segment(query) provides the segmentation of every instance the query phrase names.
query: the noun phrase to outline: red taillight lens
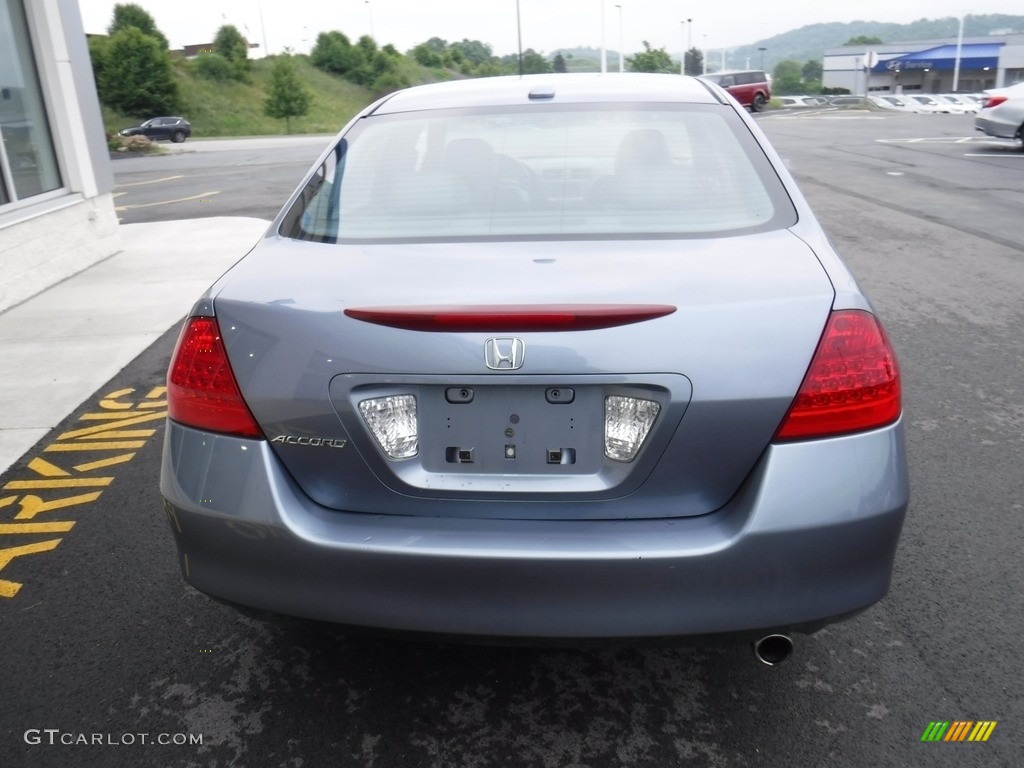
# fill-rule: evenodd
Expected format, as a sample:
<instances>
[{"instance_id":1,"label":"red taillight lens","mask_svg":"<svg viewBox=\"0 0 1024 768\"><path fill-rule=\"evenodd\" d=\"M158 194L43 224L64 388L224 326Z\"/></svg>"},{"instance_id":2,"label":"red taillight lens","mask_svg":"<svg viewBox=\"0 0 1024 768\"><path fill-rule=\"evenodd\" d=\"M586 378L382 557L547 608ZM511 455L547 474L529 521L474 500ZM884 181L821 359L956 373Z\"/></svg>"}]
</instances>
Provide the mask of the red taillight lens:
<instances>
[{"instance_id":1,"label":"red taillight lens","mask_svg":"<svg viewBox=\"0 0 1024 768\"><path fill-rule=\"evenodd\" d=\"M262 437L262 433L244 402L228 361L216 320L209 317L195 317L189 319L178 340L168 373L168 413L170 418L187 426L210 431L248 437Z\"/></svg>"},{"instance_id":2,"label":"red taillight lens","mask_svg":"<svg viewBox=\"0 0 1024 768\"><path fill-rule=\"evenodd\" d=\"M1008 100L1007 96L1000 95L998 96L994 96L984 97L983 108L988 108L996 106Z\"/></svg>"},{"instance_id":3,"label":"red taillight lens","mask_svg":"<svg viewBox=\"0 0 1024 768\"><path fill-rule=\"evenodd\" d=\"M896 422L901 412L901 391L898 367L894 353L878 320L868 312L856 310L841 310L831 314L797 396L776 435L776 440L791 440L826 437L877 428Z\"/></svg>"}]
</instances>

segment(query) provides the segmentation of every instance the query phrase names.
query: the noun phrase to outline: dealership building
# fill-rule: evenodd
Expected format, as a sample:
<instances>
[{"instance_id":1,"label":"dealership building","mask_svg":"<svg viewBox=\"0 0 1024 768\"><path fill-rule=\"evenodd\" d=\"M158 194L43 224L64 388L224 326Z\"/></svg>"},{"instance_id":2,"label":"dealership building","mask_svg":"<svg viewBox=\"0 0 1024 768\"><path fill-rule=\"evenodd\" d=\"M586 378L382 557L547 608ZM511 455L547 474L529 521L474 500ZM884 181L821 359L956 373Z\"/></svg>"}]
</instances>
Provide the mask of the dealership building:
<instances>
[{"instance_id":1,"label":"dealership building","mask_svg":"<svg viewBox=\"0 0 1024 768\"><path fill-rule=\"evenodd\" d=\"M112 193L114 183L89 55L77 0L0 0L0 312L120 250L120 243Z\"/></svg>"},{"instance_id":2,"label":"dealership building","mask_svg":"<svg viewBox=\"0 0 1024 768\"><path fill-rule=\"evenodd\" d=\"M957 39L949 39L835 48L826 50L823 65L823 87L844 88L855 94L870 92L917 93L979 92L985 89L1010 85L1024 80L1024 34L1007 34Z\"/></svg>"}]
</instances>

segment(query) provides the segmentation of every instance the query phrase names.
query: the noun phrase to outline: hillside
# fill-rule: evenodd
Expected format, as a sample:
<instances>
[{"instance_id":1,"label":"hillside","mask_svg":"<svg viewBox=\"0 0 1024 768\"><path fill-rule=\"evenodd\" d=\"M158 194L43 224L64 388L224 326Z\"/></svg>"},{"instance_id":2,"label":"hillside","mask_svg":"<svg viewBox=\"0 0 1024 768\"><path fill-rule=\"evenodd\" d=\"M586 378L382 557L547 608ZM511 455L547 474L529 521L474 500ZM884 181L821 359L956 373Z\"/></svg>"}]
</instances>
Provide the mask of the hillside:
<instances>
[{"instance_id":1,"label":"hillside","mask_svg":"<svg viewBox=\"0 0 1024 768\"><path fill-rule=\"evenodd\" d=\"M253 60L250 83L219 82L196 76L189 60L177 59L173 64L182 102L180 114L190 121L195 137L210 137L285 134L285 121L263 115L265 85L269 78L271 60ZM312 67L305 56L295 56L296 66L302 82L314 95L308 115L291 120L293 133L336 133L357 112L372 101L374 96L369 90L336 76L325 73ZM103 115L106 130L113 133L124 127L137 124L140 120L114 112L104 106Z\"/></svg>"},{"instance_id":2,"label":"hillside","mask_svg":"<svg viewBox=\"0 0 1024 768\"><path fill-rule=\"evenodd\" d=\"M953 16L939 19L923 19L907 24L899 24L865 21L813 24L743 46L727 49L727 68L744 68L749 60L750 66L759 67L762 53L757 49L764 47L764 68L770 72L780 61L791 60L802 62L822 59L826 49L843 46L850 39L859 36L877 37L886 43L956 38L959 20ZM1018 31L1024 34L1024 16L992 14L988 15L968 15L965 20L964 37L984 37L996 32ZM708 63L718 66L721 59L720 50L713 50Z\"/></svg>"}]
</instances>

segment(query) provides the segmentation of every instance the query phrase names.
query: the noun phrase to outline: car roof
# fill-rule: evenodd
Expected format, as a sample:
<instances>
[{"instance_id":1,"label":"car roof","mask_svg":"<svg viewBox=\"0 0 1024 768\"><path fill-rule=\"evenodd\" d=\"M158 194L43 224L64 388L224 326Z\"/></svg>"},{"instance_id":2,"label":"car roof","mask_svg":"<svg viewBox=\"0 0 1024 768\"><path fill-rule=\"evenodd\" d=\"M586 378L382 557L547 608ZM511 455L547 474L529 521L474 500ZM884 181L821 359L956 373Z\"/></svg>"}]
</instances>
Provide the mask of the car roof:
<instances>
[{"instance_id":1,"label":"car roof","mask_svg":"<svg viewBox=\"0 0 1024 768\"><path fill-rule=\"evenodd\" d=\"M561 73L544 75L509 76L451 81L418 86L399 91L386 98L373 112L377 114L434 109L486 106L511 106L532 103L683 102L709 104L726 103L698 78L677 75L636 73Z\"/></svg>"}]
</instances>

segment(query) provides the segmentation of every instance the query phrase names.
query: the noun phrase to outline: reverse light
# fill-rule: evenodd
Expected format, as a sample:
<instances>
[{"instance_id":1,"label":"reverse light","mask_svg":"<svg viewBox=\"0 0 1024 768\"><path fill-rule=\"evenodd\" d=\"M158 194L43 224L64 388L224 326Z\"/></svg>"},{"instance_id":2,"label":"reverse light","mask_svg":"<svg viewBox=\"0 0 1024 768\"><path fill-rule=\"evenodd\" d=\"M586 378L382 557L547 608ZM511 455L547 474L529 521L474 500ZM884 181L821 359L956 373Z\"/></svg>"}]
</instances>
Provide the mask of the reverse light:
<instances>
[{"instance_id":1,"label":"reverse light","mask_svg":"<svg viewBox=\"0 0 1024 768\"><path fill-rule=\"evenodd\" d=\"M216 320L210 317L194 317L189 319L178 339L168 373L168 415L172 420L198 429L247 437L263 437L261 432L242 397L229 363Z\"/></svg>"},{"instance_id":2,"label":"reverse light","mask_svg":"<svg viewBox=\"0 0 1024 768\"><path fill-rule=\"evenodd\" d=\"M628 462L634 459L644 442L660 411L659 403L649 400L623 396L608 396L605 400L605 422L604 433L605 455L610 459L623 462Z\"/></svg>"},{"instance_id":3,"label":"reverse light","mask_svg":"<svg viewBox=\"0 0 1024 768\"><path fill-rule=\"evenodd\" d=\"M869 312L857 310L841 310L831 314L799 391L776 435L775 440L792 440L827 437L883 427L896 421L901 413L901 386L896 358L879 321Z\"/></svg>"},{"instance_id":4,"label":"reverse light","mask_svg":"<svg viewBox=\"0 0 1024 768\"><path fill-rule=\"evenodd\" d=\"M381 449L392 459L408 459L418 454L418 430L416 400L413 395L397 395L363 400L358 405L359 411Z\"/></svg>"}]
</instances>

